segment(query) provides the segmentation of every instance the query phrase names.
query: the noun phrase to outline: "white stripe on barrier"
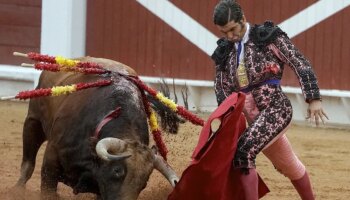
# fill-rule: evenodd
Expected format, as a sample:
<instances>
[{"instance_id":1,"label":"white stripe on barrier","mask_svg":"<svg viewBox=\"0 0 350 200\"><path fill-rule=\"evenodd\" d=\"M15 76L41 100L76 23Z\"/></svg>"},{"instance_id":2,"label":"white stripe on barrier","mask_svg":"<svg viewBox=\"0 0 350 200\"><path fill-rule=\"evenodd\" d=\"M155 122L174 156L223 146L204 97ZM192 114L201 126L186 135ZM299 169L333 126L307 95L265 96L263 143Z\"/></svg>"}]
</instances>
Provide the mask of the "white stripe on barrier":
<instances>
[{"instance_id":1,"label":"white stripe on barrier","mask_svg":"<svg viewBox=\"0 0 350 200\"><path fill-rule=\"evenodd\" d=\"M178 32L184 37L203 51L210 56L215 49L216 45L217 37L207 29L169 1L167 0L137 0L138 4L139 3L174 29Z\"/></svg>"},{"instance_id":2,"label":"white stripe on barrier","mask_svg":"<svg viewBox=\"0 0 350 200\"><path fill-rule=\"evenodd\" d=\"M0 79L14 80L30 82L37 83L40 74L42 72L33 68L28 68L15 66L5 65L0 65ZM174 80L175 85L184 86L184 85L196 87L214 87L213 81L196 80L184 79L180 79L164 78L164 81L168 84L172 85ZM350 98L350 91L340 90L320 90L322 96L339 97L343 97ZM156 77L140 76L141 80L147 83L157 84L162 82L162 78ZM296 94L302 94L301 89L298 87L283 86L282 88L285 93Z\"/></svg>"},{"instance_id":3,"label":"white stripe on barrier","mask_svg":"<svg viewBox=\"0 0 350 200\"><path fill-rule=\"evenodd\" d=\"M329 17L340 11L350 5L350 0L320 0L306 8L290 18L286 20L279 25L288 35L291 39L292 38L312 27Z\"/></svg>"},{"instance_id":4,"label":"white stripe on barrier","mask_svg":"<svg viewBox=\"0 0 350 200\"><path fill-rule=\"evenodd\" d=\"M189 80L181 79L175 79L175 89L178 97L181 97L181 92L186 84L188 87L188 102L190 110L195 111L212 112L217 106L212 81ZM0 89L0 96L9 96L16 95L19 91L34 89L39 76L41 72L34 69L26 68L15 66L10 66L0 65L0 82L2 86ZM324 100L324 106L331 119L329 124L342 125L348 126L350 123L350 114L349 110L350 102L350 91L330 90L321 90L321 94ZM307 104L305 102L301 93L301 89L297 87L281 87L291 100L294 109L293 119L300 122L304 121L304 117ZM141 76L140 79L147 83L152 87L159 88L161 82L162 84L162 79L154 77L145 77ZM172 89L173 79L171 78L164 78L164 81L168 84L171 91L173 93ZM181 98L179 98L179 104L183 103Z\"/></svg>"}]
</instances>

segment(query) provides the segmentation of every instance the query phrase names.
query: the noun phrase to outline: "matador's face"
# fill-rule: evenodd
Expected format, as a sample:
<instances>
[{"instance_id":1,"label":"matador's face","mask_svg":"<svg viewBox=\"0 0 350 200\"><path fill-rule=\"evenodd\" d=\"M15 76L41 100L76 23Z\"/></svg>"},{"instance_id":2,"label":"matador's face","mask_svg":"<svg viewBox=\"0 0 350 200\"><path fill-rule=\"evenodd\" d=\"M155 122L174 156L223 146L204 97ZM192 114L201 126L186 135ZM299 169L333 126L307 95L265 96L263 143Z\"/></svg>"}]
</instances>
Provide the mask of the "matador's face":
<instances>
[{"instance_id":1,"label":"matador's face","mask_svg":"<svg viewBox=\"0 0 350 200\"><path fill-rule=\"evenodd\" d=\"M222 32L229 41L236 42L241 41L247 29L246 24L247 23L246 20L245 16L243 16L242 20L238 22L236 22L233 20L230 21L225 25L224 26L216 25L220 32Z\"/></svg>"}]
</instances>

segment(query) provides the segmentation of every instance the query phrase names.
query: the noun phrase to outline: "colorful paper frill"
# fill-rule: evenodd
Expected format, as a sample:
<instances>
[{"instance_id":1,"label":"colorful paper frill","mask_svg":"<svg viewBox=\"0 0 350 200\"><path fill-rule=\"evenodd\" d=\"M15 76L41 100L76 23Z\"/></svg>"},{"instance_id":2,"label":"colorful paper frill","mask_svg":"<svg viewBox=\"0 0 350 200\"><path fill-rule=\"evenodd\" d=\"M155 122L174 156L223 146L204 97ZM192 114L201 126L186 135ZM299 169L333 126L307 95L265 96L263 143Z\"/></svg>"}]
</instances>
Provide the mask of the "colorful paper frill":
<instances>
[{"instance_id":1,"label":"colorful paper frill","mask_svg":"<svg viewBox=\"0 0 350 200\"><path fill-rule=\"evenodd\" d=\"M35 69L48 71L57 72L61 71L70 72L77 72L87 74L101 74L108 73L108 71L104 69L96 68L88 68L72 67L68 67L65 65L61 65L53 63L35 63L34 66Z\"/></svg>"},{"instance_id":2,"label":"colorful paper frill","mask_svg":"<svg viewBox=\"0 0 350 200\"><path fill-rule=\"evenodd\" d=\"M57 57L47 55L43 55L38 53L32 52L25 54L32 60L38 62L43 62L47 63L56 64L63 66L83 68L93 68L102 69L104 68L100 65L95 63L87 62L82 62L78 60L68 59L61 56L55 56Z\"/></svg>"},{"instance_id":3,"label":"colorful paper frill","mask_svg":"<svg viewBox=\"0 0 350 200\"><path fill-rule=\"evenodd\" d=\"M198 117L181 106L179 106L176 104L171 100L167 98L161 93L156 91L149 87L144 83L137 77L130 78L140 89L145 91L149 93L152 96L161 102L173 111L175 112L192 123L196 125L204 126L204 120Z\"/></svg>"},{"instance_id":4,"label":"colorful paper frill","mask_svg":"<svg viewBox=\"0 0 350 200\"><path fill-rule=\"evenodd\" d=\"M110 80L102 80L98 81L89 83L81 83L64 86L57 86L50 88L38 89L26 91L19 92L15 97L16 99L20 99L22 100L39 97L48 96L58 96L72 93L81 90L94 87L106 86L111 84L113 82Z\"/></svg>"}]
</instances>

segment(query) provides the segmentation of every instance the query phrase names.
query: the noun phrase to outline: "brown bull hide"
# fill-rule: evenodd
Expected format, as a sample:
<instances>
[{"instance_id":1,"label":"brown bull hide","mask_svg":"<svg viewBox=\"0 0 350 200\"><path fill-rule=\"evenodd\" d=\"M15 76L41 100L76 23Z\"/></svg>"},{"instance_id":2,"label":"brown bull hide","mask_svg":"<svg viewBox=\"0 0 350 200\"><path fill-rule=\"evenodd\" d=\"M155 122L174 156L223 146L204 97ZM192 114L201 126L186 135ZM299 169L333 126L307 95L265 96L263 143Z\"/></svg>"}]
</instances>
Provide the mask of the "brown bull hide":
<instances>
[{"instance_id":1,"label":"brown bull hide","mask_svg":"<svg viewBox=\"0 0 350 200\"><path fill-rule=\"evenodd\" d=\"M98 88L92 88L66 95L55 97L43 97L30 100L28 113L23 130L23 157L21 169L21 175L16 186L24 186L33 173L37 152L43 142L48 141L44 157L41 174L42 183L41 188L44 193L56 192L58 182L62 182L73 188L74 193L87 192L95 193L103 199L136 199L141 191L145 186L153 169L154 156L149 147L149 137L147 119L139 89L124 77L117 73L136 75L135 71L129 67L115 61L99 58L85 57L79 59L86 62L94 62L113 72L107 75L85 75L77 73L57 72L56 73L44 71L39 80L38 88L44 88L81 83L92 82L102 79L114 80L111 85ZM125 159L112 160L108 161L99 158L91 144L90 139L94 131L105 115L117 107L121 107L121 113L119 117L110 121L101 129L99 139L109 137L118 138L126 142L125 151L132 157L124 156Z\"/></svg>"}]
</instances>

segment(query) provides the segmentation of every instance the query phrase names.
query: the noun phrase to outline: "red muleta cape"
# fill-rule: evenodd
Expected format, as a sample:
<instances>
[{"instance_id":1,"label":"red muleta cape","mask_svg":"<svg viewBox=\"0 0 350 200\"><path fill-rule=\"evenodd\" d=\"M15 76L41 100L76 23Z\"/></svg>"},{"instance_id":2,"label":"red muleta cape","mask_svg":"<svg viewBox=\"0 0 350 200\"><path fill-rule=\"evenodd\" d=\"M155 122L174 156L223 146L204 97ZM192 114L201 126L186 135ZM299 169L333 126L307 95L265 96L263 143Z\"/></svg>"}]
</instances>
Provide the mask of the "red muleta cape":
<instances>
[{"instance_id":1,"label":"red muleta cape","mask_svg":"<svg viewBox=\"0 0 350 200\"><path fill-rule=\"evenodd\" d=\"M172 192L168 197L168 200L194 200L198 199L205 200L245 200L243 191L239 181L239 176L243 175L239 169L233 169L232 162L237 147L238 137L242 134L246 127L245 117L242 113L245 97L244 93L234 93L227 98L210 116L203 128L200 135L198 143L192 155L193 161L184 171L181 178ZM260 198L270 191L259 176L259 196ZM211 130L211 122L215 119L219 119L222 122L219 128L214 134Z\"/></svg>"}]
</instances>

